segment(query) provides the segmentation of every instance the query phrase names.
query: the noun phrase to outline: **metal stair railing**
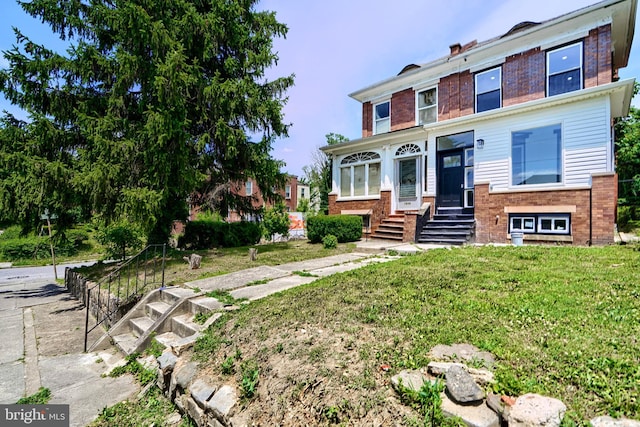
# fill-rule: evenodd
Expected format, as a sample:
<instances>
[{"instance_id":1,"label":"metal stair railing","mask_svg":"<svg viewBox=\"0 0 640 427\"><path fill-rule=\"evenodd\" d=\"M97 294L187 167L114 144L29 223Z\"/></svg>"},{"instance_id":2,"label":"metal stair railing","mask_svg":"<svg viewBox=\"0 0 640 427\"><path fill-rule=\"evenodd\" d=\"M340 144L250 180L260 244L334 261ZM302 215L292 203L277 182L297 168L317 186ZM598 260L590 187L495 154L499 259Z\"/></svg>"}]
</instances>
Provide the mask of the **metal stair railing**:
<instances>
[{"instance_id":1,"label":"metal stair railing","mask_svg":"<svg viewBox=\"0 0 640 427\"><path fill-rule=\"evenodd\" d=\"M84 348L84 352L87 352L88 344L88 335L99 326L106 323L108 327L112 326L112 321L119 319L143 296L147 289L154 285L164 286L165 278L166 244L154 244L148 246L91 287L87 287L85 304L86 308ZM93 312L95 323L90 324L90 316ZM117 313L121 315L116 318Z\"/></svg>"}]
</instances>

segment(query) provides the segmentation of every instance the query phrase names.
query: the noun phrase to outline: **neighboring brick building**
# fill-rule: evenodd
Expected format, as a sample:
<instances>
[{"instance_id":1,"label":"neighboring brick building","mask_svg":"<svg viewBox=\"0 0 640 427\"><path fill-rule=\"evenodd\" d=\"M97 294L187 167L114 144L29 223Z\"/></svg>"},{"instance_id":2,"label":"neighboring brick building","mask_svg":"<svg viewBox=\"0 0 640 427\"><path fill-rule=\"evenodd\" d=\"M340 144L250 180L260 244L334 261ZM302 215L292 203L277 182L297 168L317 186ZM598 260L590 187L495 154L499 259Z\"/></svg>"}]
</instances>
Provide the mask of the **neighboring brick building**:
<instances>
[{"instance_id":1,"label":"neighboring brick building","mask_svg":"<svg viewBox=\"0 0 640 427\"><path fill-rule=\"evenodd\" d=\"M405 225L398 239L424 241L422 214L428 206L431 219L471 217L477 242L510 242L511 233L524 233L524 241L555 242L581 245L613 243L617 196L617 179L614 166L613 118L627 116L635 80L619 80L617 71L627 65L635 24L637 0L607 0L541 23L525 22L515 25L509 32L487 41L450 45L450 55L422 65L409 64L398 75L350 94L362 104L362 138L321 148L333 159L333 189L330 195L330 214L349 213L362 215L370 219L374 234L391 220ZM431 241L449 241L444 234Z\"/></svg>"}]
</instances>

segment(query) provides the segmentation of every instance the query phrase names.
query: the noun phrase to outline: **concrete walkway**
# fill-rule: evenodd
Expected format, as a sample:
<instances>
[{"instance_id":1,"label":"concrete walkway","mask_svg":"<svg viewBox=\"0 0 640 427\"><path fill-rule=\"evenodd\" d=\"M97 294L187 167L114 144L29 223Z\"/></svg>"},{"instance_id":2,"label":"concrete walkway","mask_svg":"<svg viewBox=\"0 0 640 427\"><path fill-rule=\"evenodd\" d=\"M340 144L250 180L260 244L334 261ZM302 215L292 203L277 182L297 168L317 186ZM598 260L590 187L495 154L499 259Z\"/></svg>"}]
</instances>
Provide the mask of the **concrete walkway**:
<instances>
[{"instance_id":1,"label":"concrete walkway","mask_svg":"<svg viewBox=\"0 0 640 427\"><path fill-rule=\"evenodd\" d=\"M33 394L41 387L49 388L53 394L50 403L70 405L70 426L84 426L92 421L102 409L136 395L140 388L130 375L113 378L101 376L123 362L123 358L114 348L100 353L83 353L85 310L81 303L51 279L46 280L39 277L25 277L24 270L12 269L0 276L0 340L2 347L0 354L0 404L15 403L19 398ZM370 240L358 243L357 252L306 261L285 264L274 267L262 266L238 272L187 283L186 286L206 291L215 289L228 290L236 298L258 299L277 292L314 281L321 277L361 267L369 263L393 260L403 253L413 253L436 247L428 245L400 244ZM395 255L384 255L385 250L393 250Z\"/></svg>"}]
</instances>

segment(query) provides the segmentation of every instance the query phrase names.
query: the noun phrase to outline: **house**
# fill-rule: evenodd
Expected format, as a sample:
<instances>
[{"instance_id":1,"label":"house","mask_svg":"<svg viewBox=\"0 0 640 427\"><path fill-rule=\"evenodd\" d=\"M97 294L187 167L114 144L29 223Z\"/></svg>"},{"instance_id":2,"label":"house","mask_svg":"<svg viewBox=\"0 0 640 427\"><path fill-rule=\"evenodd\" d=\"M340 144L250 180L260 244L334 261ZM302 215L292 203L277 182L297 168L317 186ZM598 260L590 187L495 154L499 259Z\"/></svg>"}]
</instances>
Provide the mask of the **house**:
<instances>
[{"instance_id":1,"label":"house","mask_svg":"<svg viewBox=\"0 0 640 427\"><path fill-rule=\"evenodd\" d=\"M362 138L321 148L332 160L332 191L329 197L329 214L358 214L371 224L374 236L406 241L462 243L466 241L508 243L512 237L524 237L524 242L554 242L579 245L613 243L617 201L617 179L614 162L613 119L628 115L635 80L619 80L617 71L627 65L635 24L637 0L607 0L544 22L523 22L489 41L451 44L449 55L425 64L409 64L398 75L349 94L362 105Z\"/></svg>"},{"instance_id":2,"label":"house","mask_svg":"<svg viewBox=\"0 0 640 427\"><path fill-rule=\"evenodd\" d=\"M273 205L269 201L265 201L259 188L255 180L250 179L243 183L232 184L231 192L242 196L253 197L252 204L253 208L258 208L262 207L266 208ZM293 175L287 175L284 188L278 192L283 199L286 211L291 212L296 211L298 200L298 189L299 185L297 176ZM235 211L230 211L227 217L228 222L235 222L243 220L251 220L254 218L250 218L241 215Z\"/></svg>"}]
</instances>

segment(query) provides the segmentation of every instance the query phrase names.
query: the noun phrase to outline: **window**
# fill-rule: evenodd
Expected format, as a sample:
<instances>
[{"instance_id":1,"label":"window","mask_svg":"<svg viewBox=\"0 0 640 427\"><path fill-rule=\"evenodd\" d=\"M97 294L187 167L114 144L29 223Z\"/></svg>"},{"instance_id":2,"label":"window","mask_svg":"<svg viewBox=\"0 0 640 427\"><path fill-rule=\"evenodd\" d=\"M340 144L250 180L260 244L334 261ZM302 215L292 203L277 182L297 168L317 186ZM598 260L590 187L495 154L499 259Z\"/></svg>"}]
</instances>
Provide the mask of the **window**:
<instances>
[{"instance_id":1,"label":"window","mask_svg":"<svg viewBox=\"0 0 640 427\"><path fill-rule=\"evenodd\" d=\"M305 198L305 188L301 188L301 198Z\"/></svg>"},{"instance_id":2,"label":"window","mask_svg":"<svg viewBox=\"0 0 640 427\"><path fill-rule=\"evenodd\" d=\"M253 193L252 187L252 183L251 181L247 181L245 185L245 190L246 196L251 196Z\"/></svg>"},{"instance_id":3,"label":"window","mask_svg":"<svg viewBox=\"0 0 640 427\"><path fill-rule=\"evenodd\" d=\"M286 185L285 188L285 199L291 199L291 187L290 185Z\"/></svg>"},{"instance_id":4,"label":"window","mask_svg":"<svg viewBox=\"0 0 640 427\"><path fill-rule=\"evenodd\" d=\"M562 182L561 139L561 125L557 124L523 131L512 132L512 186L525 185L558 183Z\"/></svg>"},{"instance_id":5,"label":"window","mask_svg":"<svg viewBox=\"0 0 640 427\"><path fill-rule=\"evenodd\" d=\"M580 42L551 51L547 53L547 90L548 96L551 96L582 89L582 42Z\"/></svg>"},{"instance_id":6,"label":"window","mask_svg":"<svg viewBox=\"0 0 640 427\"><path fill-rule=\"evenodd\" d=\"M570 214L514 214L509 216L509 232L521 232L529 234L570 234Z\"/></svg>"},{"instance_id":7,"label":"window","mask_svg":"<svg viewBox=\"0 0 640 427\"><path fill-rule=\"evenodd\" d=\"M499 67L480 73L476 74L475 78L476 88L476 112L482 112L502 107L501 106L501 68Z\"/></svg>"},{"instance_id":8,"label":"window","mask_svg":"<svg viewBox=\"0 0 640 427\"><path fill-rule=\"evenodd\" d=\"M381 179L381 162L379 154L372 152L364 152L351 155L342 160L340 171L340 191L341 197L370 196L375 195L379 195Z\"/></svg>"},{"instance_id":9,"label":"window","mask_svg":"<svg viewBox=\"0 0 640 427\"><path fill-rule=\"evenodd\" d=\"M437 92L436 88L429 89L418 92L417 96L418 120L418 124L421 125L437 122Z\"/></svg>"},{"instance_id":10,"label":"window","mask_svg":"<svg viewBox=\"0 0 640 427\"><path fill-rule=\"evenodd\" d=\"M474 148L468 148L464 150L465 156L464 194L464 207L474 207Z\"/></svg>"},{"instance_id":11,"label":"window","mask_svg":"<svg viewBox=\"0 0 640 427\"><path fill-rule=\"evenodd\" d=\"M390 131L390 101L387 101L382 103L374 105L374 134L386 133Z\"/></svg>"}]
</instances>

